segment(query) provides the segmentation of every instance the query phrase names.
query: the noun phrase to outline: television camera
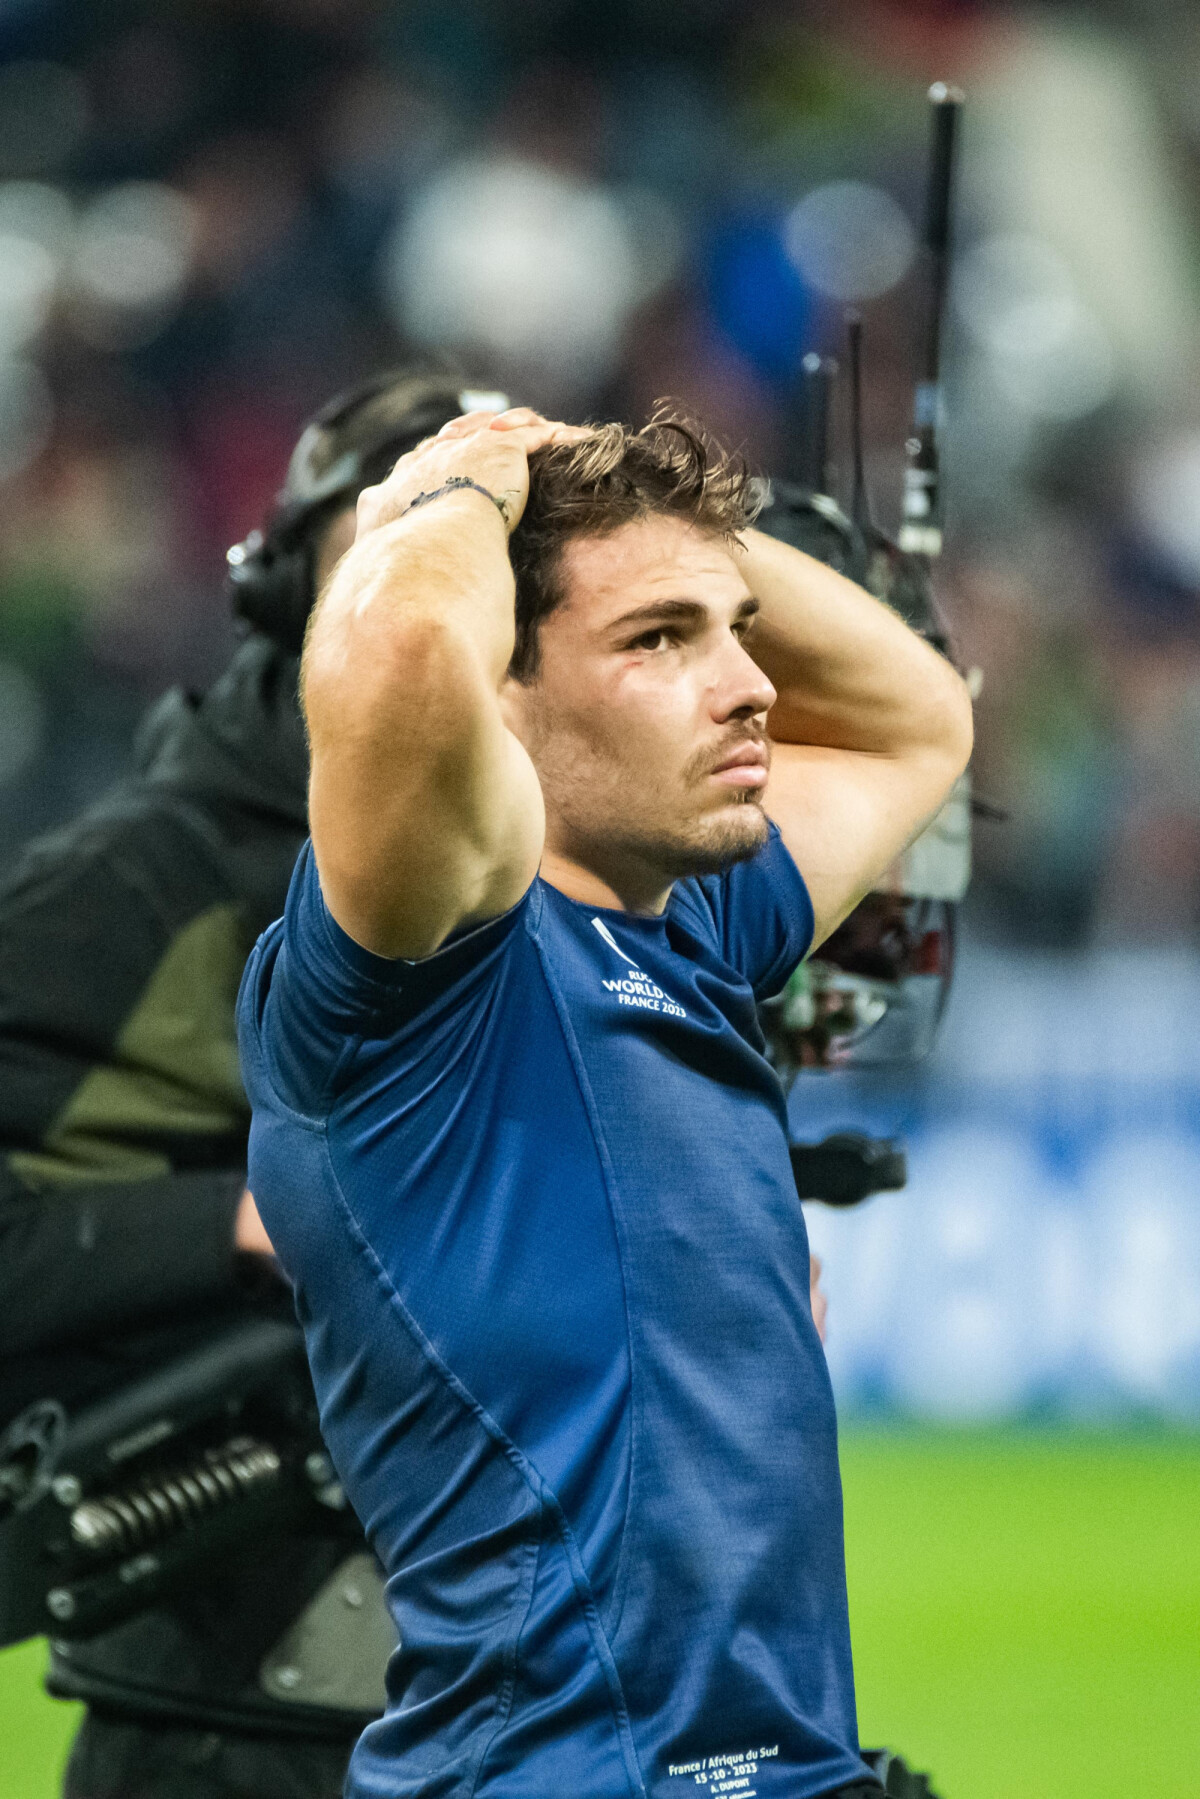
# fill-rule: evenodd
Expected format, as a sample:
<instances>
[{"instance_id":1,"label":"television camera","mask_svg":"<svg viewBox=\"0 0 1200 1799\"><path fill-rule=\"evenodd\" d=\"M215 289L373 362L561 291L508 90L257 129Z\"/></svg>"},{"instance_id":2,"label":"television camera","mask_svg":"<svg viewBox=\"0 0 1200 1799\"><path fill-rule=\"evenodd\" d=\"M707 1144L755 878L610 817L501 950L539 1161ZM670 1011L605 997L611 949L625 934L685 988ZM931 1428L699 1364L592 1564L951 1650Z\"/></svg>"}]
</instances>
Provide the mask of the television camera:
<instances>
[{"instance_id":1,"label":"television camera","mask_svg":"<svg viewBox=\"0 0 1200 1799\"><path fill-rule=\"evenodd\" d=\"M111 1343L35 1357L5 1371L0 1390L7 1426L0 1434L0 1645L45 1633L67 1640L103 1631L198 1577L213 1559L304 1513L324 1532L361 1539L320 1437L301 1333L291 1317L238 1313L126 1335Z\"/></svg>"}]
</instances>

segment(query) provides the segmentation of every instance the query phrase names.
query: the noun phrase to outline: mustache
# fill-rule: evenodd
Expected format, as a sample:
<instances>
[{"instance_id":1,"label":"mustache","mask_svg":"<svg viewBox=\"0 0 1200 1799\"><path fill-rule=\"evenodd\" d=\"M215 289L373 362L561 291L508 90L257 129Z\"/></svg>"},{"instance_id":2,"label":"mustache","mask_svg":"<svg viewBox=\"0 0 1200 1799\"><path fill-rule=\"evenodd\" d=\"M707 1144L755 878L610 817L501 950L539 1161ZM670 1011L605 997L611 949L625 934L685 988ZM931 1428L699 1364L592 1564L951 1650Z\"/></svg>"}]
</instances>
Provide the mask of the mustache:
<instances>
[{"instance_id":1,"label":"mustache","mask_svg":"<svg viewBox=\"0 0 1200 1799\"><path fill-rule=\"evenodd\" d=\"M763 727L748 722L725 734L718 743L696 751L688 760L683 770L687 781L698 781L718 770L729 756L748 745L763 749L766 766L770 768L772 749L771 741Z\"/></svg>"}]
</instances>

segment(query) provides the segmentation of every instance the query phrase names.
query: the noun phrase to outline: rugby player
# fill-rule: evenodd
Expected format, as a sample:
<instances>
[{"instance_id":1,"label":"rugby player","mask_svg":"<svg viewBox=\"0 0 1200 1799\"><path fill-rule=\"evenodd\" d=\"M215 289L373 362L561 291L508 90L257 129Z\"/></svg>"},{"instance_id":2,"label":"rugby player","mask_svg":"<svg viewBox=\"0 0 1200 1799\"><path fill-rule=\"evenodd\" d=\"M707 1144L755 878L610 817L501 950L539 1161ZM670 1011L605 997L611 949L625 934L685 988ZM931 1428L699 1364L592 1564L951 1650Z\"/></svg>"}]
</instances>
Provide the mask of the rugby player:
<instances>
[{"instance_id":1,"label":"rugby player","mask_svg":"<svg viewBox=\"0 0 1200 1799\"><path fill-rule=\"evenodd\" d=\"M310 828L281 920L259 940L239 1002L243 1068L253 1107L249 1179L270 1238L295 1287L330 1451L384 1567L400 1644L388 1669L388 1708L355 1748L346 1793L487 1799L677 1799L700 1788L737 1799L812 1799L880 1790L857 1748L833 1401L810 1306L808 1246L788 1160L784 1097L764 1054L754 1009L840 921L941 803L970 754L970 701L955 671L878 601L796 549L754 532L748 476L687 423L661 415L643 430L562 426L520 409L453 420L359 498L356 538L319 602L305 647L303 697L312 753Z\"/></svg>"}]
</instances>

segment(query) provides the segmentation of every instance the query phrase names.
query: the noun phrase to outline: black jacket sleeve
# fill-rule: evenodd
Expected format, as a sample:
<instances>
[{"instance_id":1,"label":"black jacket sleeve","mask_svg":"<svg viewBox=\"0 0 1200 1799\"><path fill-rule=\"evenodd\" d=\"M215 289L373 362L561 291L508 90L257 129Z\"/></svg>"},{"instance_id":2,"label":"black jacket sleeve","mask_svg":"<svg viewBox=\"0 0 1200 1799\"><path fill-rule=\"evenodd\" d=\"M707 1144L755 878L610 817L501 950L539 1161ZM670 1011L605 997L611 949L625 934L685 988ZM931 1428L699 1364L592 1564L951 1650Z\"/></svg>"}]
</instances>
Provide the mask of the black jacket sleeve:
<instances>
[{"instance_id":1,"label":"black jacket sleeve","mask_svg":"<svg viewBox=\"0 0 1200 1799\"><path fill-rule=\"evenodd\" d=\"M150 1317L230 1296L238 1284L240 1258L234 1250L234 1224L245 1175L241 1171L218 1170L171 1174L150 1180L92 1183L35 1193L7 1175L0 1176L0 1357L65 1345Z\"/></svg>"},{"instance_id":2,"label":"black jacket sleeve","mask_svg":"<svg viewBox=\"0 0 1200 1799\"><path fill-rule=\"evenodd\" d=\"M229 1296L238 1283L233 1227L244 1174L248 1108L237 1077L232 1004L250 932L230 869L221 863L218 839L171 797L134 787L28 850L0 892L0 1356L80 1342L115 1328Z\"/></svg>"}]
</instances>

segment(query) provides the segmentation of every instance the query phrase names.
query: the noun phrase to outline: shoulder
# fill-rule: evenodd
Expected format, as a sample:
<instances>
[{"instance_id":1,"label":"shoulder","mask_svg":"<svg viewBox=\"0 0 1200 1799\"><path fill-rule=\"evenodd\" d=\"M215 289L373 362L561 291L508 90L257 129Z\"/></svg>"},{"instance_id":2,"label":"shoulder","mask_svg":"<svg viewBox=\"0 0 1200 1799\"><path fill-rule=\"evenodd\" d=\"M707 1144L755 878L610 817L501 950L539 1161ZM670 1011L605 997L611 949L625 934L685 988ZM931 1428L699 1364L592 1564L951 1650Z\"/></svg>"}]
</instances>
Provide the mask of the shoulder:
<instances>
[{"instance_id":1,"label":"shoulder","mask_svg":"<svg viewBox=\"0 0 1200 1799\"><path fill-rule=\"evenodd\" d=\"M346 1081L382 1056L398 1066L425 1053L420 1045L444 1041L437 1033L447 1022L462 1026L486 1004L512 965L512 953L529 940L528 924L536 909L535 884L509 912L451 938L433 955L416 961L382 958L356 943L339 925L325 903L312 843L306 843L297 861L283 917L262 934L246 968L239 1001L239 1028L244 1064L257 1063L256 1079L265 1080L291 1107L313 1117L323 1112ZM247 1078L254 1098L254 1083L247 1065Z\"/></svg>"}]
</instances>

